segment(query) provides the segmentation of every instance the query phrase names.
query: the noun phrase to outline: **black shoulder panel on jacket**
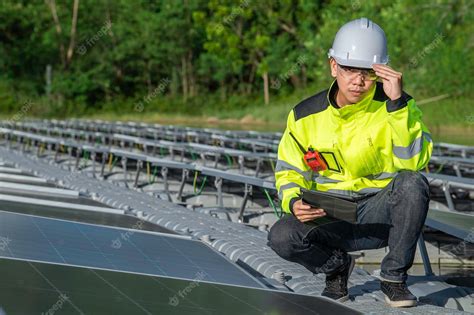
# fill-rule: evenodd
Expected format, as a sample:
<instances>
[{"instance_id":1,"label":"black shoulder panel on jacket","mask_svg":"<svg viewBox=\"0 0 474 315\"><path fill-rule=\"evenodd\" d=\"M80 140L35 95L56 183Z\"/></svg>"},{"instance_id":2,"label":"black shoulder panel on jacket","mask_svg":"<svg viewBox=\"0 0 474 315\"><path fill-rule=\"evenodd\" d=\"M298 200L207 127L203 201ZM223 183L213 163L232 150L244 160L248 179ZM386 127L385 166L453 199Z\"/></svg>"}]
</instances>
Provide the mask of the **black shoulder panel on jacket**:
<instances>
[{"instance_id":1,"label":"black shoulder panel on jacket","mask_svg":"<svg viewBox=\"0 0 474 315\"><path fill-rule=\"evenodd\" d=\"M400 98L396 100L393 101L389 99L387 100L386 105L387 112L393 112L401 109L407 106L407 103L413 98L402 90L402 94Z\"/></svg>"},{"instance_id":2,"label":"black shoulder panel on jacket","mask_svg":"<svg viewBox=\"0 0 474 315\"><path fill-rule=\"evenodd\" d=\"M294 107L295 121L310 115L320 112L324 110L328 107L329 103L327 97L328 90L324 90L315 95L312 96L302 101Z\"/></svg>"}]
</instances>

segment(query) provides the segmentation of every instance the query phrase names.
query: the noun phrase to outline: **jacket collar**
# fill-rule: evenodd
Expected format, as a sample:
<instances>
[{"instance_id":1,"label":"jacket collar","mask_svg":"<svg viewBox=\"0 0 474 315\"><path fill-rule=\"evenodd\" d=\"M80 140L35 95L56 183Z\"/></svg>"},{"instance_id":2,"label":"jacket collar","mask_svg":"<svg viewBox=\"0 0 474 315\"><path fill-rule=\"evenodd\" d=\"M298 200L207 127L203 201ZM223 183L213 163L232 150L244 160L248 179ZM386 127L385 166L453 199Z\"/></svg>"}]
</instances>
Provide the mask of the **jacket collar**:
<instances>
[{"instance_id":1,"label":"jacket collar","mask_svg":"<svg viewBox=\"0 0 474 315\"><path fill-rule=\"evenodd\" d=\"M327 97L329 102L331 106L330 107L331 111L334 115L344 119L347 119L352 116L360 112L366 111L368 107L371 103L377 90L382 89L383 92L383 87L377 81L371 88L366 96L358 102L354 104L348 105L341 108L337 106L335 99L336 93L338 89L338 85L336 80L334 80L330 87L328 91Z\"/></svg>"}]
</instances>

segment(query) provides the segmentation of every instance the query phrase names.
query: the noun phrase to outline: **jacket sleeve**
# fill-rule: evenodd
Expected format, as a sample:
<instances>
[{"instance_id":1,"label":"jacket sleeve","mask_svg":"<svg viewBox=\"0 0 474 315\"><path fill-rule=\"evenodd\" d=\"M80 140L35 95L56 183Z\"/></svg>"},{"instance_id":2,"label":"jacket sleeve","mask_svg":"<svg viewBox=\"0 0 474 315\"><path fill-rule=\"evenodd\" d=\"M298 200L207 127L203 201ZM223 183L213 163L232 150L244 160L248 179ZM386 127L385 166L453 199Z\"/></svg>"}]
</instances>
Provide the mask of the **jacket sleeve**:
<instances>
[{"instance_id":1,"label":"jacket sleeve","mask_svg":"<svg viewBox=\"0 0 474 315\"><path fill-rule=\"evenodd\" d=\"M398 170L403 169L417 171L421 170L429 163L433 148L433 142L429 131L425 124L421 121L422 115L421 110L417 107L413 98L404 92L399 99L393 101L389 99L386 104L388 115L388 122L391 128L393 160L394 167Z\"/></svg>"},{"instance_id":2,"label":"jacket sleeve","mask_svg":"<svg viewBox=\"0 0 474 315\"><path fill-rule=\"evenodd\" d=\"M299 197L301 187L309 189L311 186L311 182L312 172L304 162L304 155L295 140L289 135L290 131L300 142L301 140L295 132L295 123L293 109L288 116L287 125L279 144L278 149L278 159L276 165L275 172L276 186L281 203L281 206L284 212L288 213L292 212L292 205Z\"/></svg>"}]
</instances>

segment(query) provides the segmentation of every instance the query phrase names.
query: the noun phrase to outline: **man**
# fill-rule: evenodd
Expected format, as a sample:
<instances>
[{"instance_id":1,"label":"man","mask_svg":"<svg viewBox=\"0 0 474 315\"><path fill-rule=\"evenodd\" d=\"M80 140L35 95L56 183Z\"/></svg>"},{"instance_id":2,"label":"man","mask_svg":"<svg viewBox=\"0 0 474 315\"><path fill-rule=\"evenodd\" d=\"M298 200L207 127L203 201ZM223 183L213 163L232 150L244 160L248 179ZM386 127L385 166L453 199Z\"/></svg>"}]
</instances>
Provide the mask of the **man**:
<instances>
[{"instance_id":1,"label":"man","mask_svg":"<svg viewBox=\"0 0 474 315\"><path fill-rule=\"evenodd\" d=\"M325 272L326 276L326 287L321 295L340 301L348 300L347 282L354 266L354 260L347 252L388 246L390 250L381 263L381 288L389 305L396 307L416 306L416 299L406 286L407 270L412 266L417 242L427 214L429 202L429 186L425 177L418 172L426 166L430 158L433 146L429 131L421 120L421 112L411 97L402 90L402 74L387 66L388 60L385 34L379 26L366 18L361 18L350 22L341 27L329 52L331 74L335 79L330 88L303 101L293 108L288 117L287 126L279 145L277 166L275 170L276 182L285 215L272 228L268 237L271 248L284 259L301 264L313 273ZM357 225L326 216L324 209L317 209L303 203L300 197L300 187L355 197L357 201ZM306 147L319 152L325 168L315 170L309 167L304 158Z\"/></svg>"}]
</instances>

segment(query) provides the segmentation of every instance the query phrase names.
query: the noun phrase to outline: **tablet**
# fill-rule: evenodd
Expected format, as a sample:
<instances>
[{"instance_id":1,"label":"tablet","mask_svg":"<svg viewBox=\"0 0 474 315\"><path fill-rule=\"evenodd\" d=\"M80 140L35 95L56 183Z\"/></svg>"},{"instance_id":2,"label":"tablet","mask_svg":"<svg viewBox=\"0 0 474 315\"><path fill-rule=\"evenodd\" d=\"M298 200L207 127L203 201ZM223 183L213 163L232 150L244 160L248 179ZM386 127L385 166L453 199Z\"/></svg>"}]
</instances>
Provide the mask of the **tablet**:
<instances>
[{"instance_id":1,"label":"tablet","mask_svg":"<svg viewBox=\"0 0 474 315\"><path fill-rule=\"evenodd\" d=\"M316 208L321 208L325 211L328 216L338 219L346 221L352 223L357 223L357 204L354 198L347 196L339 196L326 192L317 191L309 190L301 188L303 202L308 204Z\"/></svg>"}]
</instances>

